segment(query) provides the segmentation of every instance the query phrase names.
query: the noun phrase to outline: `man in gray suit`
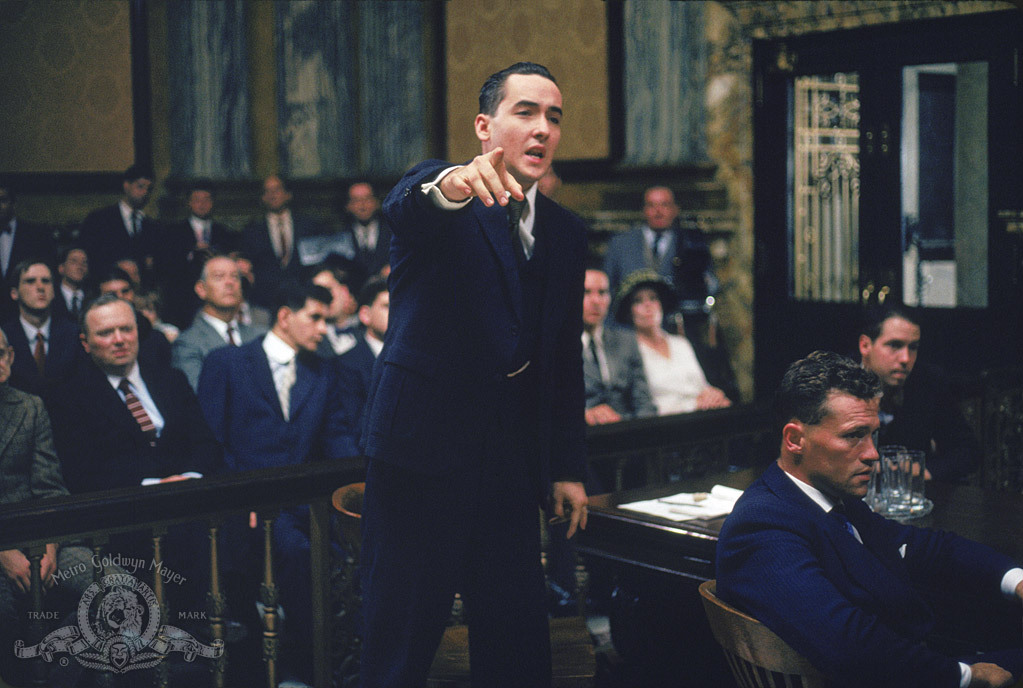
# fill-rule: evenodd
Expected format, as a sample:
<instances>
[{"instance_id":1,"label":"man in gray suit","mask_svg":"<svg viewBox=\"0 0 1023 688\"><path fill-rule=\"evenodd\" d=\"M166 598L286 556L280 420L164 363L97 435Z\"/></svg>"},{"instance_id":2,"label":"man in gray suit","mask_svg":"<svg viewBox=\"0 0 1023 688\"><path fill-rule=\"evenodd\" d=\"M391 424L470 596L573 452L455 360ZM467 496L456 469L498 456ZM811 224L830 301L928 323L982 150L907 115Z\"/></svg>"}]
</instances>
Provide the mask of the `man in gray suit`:
<instances>
[{"instance_id":1,"label":"man in gray suit","mask_svg":"<svg viewBox=\"0 0 1023 688\"><path fill-rule=\"evenodd\" d=\"M0 330L0 504L5 505L37 499L67 495L53 442L49 418L40 398L17 390L7 385L15 352ZM74 610L92 580L91 551L83 547L60 547L55 543L48 543L40 564L40 575L48 609L53 596L57 600L53 607L63 615ZM24 639L27 603L31 584L29 559L23 549L13 548L0 551L0 648L8 656L16 639Z\"/></svg>"},{"instance_id":2,"label":"man in gray suit","mask_svg":"<svg viewBox=\"0 0 1023 688\"><path fill-rule=\"evenodd\" d=\"M193 390L197 390L199 377L205 357L212 351L227 345L239 346L260 336L265 330L257 327L240 323L238 316L242 298L241 275L236 263L231 257L215 256L207 260L195 285L195 291L204 304L202 308L196 315L191 326L182 332L174 343L172 351L172 365L185 373Z\"/></svg>"},{"instance_id":3,"label":"man in gray suit","mask_svg":"<svg viewBox=\"0 0 1023 688\"><path fill-rule=\"evenodd\" d=\"M656 415L656 409L650 394L635 336L632 331L620 329L605 329L603 325L611 301L608 275L599 269L589 268L585 272L583 307L583 368L586 392L586 406L585 417L588 425L593 425L617 422L621 420Z\"/></svg>"}]
</instances>

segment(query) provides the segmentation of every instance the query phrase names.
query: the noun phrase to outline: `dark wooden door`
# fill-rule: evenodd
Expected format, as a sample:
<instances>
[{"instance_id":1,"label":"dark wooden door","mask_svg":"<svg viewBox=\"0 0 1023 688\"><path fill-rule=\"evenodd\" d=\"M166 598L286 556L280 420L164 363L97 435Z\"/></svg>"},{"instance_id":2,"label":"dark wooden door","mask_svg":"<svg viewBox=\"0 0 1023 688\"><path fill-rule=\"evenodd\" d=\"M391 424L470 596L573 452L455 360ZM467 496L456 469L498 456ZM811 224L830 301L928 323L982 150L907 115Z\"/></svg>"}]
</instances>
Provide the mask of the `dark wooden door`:
<instances>
[{"instance_id":1,"label":"dark wooden door","mask_svg":"<svg viewBox=\"0 0 1023 688\"><path fill-rule=\"evenodd\" d=\"M788 364L816 348L854 354L862 305L890 299L921 306L922 357L959 373L1021 363L1023 295L1023 128L1020 78L1023 25L1016 11L755 42L754 48L755 376L757 396L770 395Z\"/></svg>"}]
</instances>

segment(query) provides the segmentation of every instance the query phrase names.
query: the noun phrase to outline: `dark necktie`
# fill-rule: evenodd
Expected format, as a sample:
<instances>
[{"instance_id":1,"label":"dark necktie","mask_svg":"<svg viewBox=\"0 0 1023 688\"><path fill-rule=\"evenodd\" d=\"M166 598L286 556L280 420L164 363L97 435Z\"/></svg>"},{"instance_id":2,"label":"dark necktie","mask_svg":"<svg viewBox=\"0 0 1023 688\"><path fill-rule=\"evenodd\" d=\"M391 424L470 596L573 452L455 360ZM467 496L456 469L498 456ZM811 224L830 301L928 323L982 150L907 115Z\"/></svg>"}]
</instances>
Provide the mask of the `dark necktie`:
<instances>
[{"instance_id":1,"label":"dark necktie","mask_svg":"<svg viewBox=\"0 0 1023 688\"><path fill-rule=\"evenodd\" d=\"M126 404L129 411L148 440L151 446L155 446L156 440L156 430L151 418L145 410L141 402L131 389L130 383L124 377L119 384L118 387L124 395Z\"/></svg>"},{"instance_id":2,"label":"dark necktie","mask_svg":"<svg viewBox=\"0 0 1023 688\"><path fill-rule=\"evenodd\" d=\"M138 236L141 230L142 216L140 211L134 211L132 214L132 224L133 236Z\"/></svg>"},{"instance_id":3,"label":"dark necktie","mask_svg":"<svg viewBox=\"0 0 1023 688\"><path fill-rule=\"evenodd\" d=\"M521 239L519 225L527 204L526 200L518 201L514 199L509 199L508 208L508 227L510 236L512 240L513 249L519 262L522 263L526 261L525 251Z\"/></svg>"},{"instance_id":4,"label":"dark necktie","mask_svg":"<svg viewBox=\"0 0 1023 688\"><path fill-rule=\"evenodd\" d=\"M41 332L37 332L35 348L34 347L33 357L40 376L44 375L45 365L45 359L46 355L45 348L45 337Z\"/></svg>"},{"instance_id":5,"label":"dark necktie","mask_svg":"<svg viewBox=\"0 0 1023 688\"><path fill-rule=\"evenodd\" d=\"M595 337L591 335L589 339L589 350L594 362L597 366L599 371L600 365L597 347L595 341Z\"/></svg>"},{"instance_id":6,"label":"dark necktie","mask_svg":"<svg viewBox=\"0 0 1023 688\"><path fill-rule=\"evenodd\" d=\"M238 344L236 337L236 330L232 324L228 324L227 331L228 341L231 346L237 346Z\"/></svg>"},{"instance_id":7,"label":"dark necktie","mask_svg":"<svg viewBox=\"0 0 1023 688\"><path fill-rule=\"evenodd\" d=\"M80 313L81 303L81 299L80 295L76 292L72 297L71 310L71 314L77 319Z\"/></svg>"}]
</instances>

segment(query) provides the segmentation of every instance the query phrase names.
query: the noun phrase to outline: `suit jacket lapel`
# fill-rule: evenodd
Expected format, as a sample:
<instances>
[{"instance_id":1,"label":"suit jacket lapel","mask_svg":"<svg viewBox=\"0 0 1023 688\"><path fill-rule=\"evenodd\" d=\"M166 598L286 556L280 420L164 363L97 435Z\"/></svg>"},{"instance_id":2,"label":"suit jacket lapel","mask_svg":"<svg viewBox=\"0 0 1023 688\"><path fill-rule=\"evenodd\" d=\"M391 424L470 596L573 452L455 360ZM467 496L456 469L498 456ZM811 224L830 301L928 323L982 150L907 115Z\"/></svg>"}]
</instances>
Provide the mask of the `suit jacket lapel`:
<instances>
[{"instance_id":1,"label":"suit jacket lapel","mask_svg":"<svg viewBox=\"0 0 1023 688\"><path fill-rule=\"evenodd\" d=\"M316 386L320 366L325 365L323 361L315 356L308 356L301 353L296 356L296 381L292 387L290 395L289 422L295 420L301 413L303 406L310 396Z\"/></svg>"},{"instance_id":2,"label":"suit jacket lapel","mask_svg":"<svg viewBox=\"0 0 1023 688\"><path fill-rule=\"evenodd\" d=\"M8 445L22 424L25 414L25 408L14 400L9 388L5 382L0 387L0 457L4 454Z\"/></svg>"},{"instance_id":3,"label":"suit jacket lapel","mask_svg":"<svg viewBox=\"0 0 1023 688\"><path fill-rule=\"evenodd\" d=\"M262 347L262 337L250 343L245 354L248 361L248 367L251 379L255 380L257 387L265 399L275 410L282 420L284 416L273 379L269 361Z\"/></svg>"},{"instance_id":4,"label":"suit jacket lapel","mask_svg":"<svg viewBox=\"0 0 1023 688\"><path fill-rule=\"evenodd\" d=\"M493 250L506 291L509 306L520 323L522 319L521 304L521 283L512 245L508 238L507 221L507 208L496 204L488 209L482 202L474 201L471 205L474 213L481 226L482 233Z\"/></svg>"}]
</instances>

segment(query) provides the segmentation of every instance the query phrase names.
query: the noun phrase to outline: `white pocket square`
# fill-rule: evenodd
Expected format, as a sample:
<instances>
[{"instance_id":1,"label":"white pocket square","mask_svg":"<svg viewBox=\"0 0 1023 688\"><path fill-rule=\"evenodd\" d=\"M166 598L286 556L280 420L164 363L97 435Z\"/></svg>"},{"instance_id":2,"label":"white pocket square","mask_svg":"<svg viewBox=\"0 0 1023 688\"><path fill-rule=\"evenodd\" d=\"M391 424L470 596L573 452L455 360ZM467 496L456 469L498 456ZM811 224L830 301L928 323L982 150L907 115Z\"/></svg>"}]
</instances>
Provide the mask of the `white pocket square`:
<instances>
[{"instance_id":1,"label":"white pocket square","mask_svg":"<svg viewBox=\"0 0 1023 688\"><path fill-rule=\"evenodd\" d=\"M901 558L905 558L906 554L907 544L904 544L900 546L898 550L900 554Z\"/></svg>"}]
</instances>

